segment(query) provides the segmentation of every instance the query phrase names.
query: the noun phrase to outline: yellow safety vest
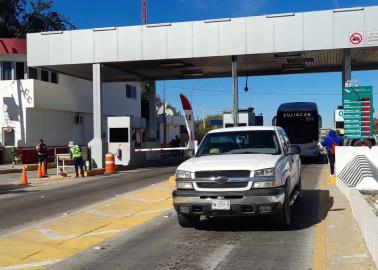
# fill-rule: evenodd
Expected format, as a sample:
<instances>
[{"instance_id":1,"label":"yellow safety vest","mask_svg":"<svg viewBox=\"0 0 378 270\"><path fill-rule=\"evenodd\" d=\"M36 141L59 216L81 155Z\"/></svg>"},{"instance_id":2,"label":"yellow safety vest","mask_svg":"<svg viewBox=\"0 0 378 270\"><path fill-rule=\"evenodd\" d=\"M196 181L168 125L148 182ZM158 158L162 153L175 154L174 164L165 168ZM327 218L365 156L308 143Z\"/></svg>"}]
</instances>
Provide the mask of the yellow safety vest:
<instances>
[{"instance_id":1,"label":"yellow safety vest","mask_svg":"<svg viewBox=\"0 0 378 270\"><path fill-rule=\"evenodd\" d=\"M79 146L75 145L76 146L72 146L70 149L70 153L71 151L72 158L78 158L82 157L82 155L81 150Z\"/></svg>"}]
</instances>

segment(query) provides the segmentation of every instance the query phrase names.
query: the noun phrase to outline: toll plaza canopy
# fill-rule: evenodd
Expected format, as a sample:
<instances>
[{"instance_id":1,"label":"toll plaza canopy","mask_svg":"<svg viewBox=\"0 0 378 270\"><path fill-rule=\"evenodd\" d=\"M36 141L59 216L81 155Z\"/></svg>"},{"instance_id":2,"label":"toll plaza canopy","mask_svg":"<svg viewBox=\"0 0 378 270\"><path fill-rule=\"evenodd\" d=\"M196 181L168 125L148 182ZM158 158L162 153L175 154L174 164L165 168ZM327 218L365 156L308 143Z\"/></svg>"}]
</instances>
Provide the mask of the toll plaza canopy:
<instances>
[{"instance_id":1,"label":"toll plaza canopy","mask_svg":"<svg viewBox=\"0 0 378 270\"><path fill-rule=\"evenodd\" d=\"M338 71L343 71L345 51L349 52L353 70L377 69L378 65L378 6L372 7L342 9L314 12L292 13L250 17L174 23L167 23L136 26L100 28L94 29L37 33L27 34L28 65L43 67L59 72L87 79L92 79L92 63L102 63L101 81L174 79L231 76L231 56L237 56L238 75L259 75Z\"/></svg>"}]
</instances>

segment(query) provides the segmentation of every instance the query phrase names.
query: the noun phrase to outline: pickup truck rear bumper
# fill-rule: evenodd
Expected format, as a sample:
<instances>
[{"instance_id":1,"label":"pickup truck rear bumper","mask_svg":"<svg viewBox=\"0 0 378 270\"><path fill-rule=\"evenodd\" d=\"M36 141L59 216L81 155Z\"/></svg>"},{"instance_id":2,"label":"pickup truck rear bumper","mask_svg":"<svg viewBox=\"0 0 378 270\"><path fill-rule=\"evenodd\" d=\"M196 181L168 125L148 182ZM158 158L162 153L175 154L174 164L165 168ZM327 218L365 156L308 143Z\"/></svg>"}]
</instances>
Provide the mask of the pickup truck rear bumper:
<instances>
[{"instance_id":1,"label":"pickup truck rear bumper","mask_svg":"<svg viewBox=\"0 0 378 270\"><path fill-rule=\"evenodd\" d=\"M197 215L220 216L226 216L233 215L237 216L250 215L273 214L280 212L284 204L285 192L285 187L276 187L278 188L263 189L259 189L237 192L201 192L193 190L173 190L173 204L176 211L184 214ZM212 205L215 200L230 200L230 210L213 210Z\"/></svg>"}]
</instances>

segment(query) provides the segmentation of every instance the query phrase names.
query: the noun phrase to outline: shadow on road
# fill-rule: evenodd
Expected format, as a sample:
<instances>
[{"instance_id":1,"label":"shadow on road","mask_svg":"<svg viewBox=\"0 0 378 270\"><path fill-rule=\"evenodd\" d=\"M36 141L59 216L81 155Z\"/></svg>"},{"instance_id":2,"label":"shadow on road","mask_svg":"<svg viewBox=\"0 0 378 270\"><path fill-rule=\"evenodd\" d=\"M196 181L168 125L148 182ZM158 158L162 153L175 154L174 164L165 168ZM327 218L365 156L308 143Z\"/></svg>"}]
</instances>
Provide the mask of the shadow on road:
<instances>
[{"instance_id":1,"label":"shadow on road","mask_svg":"<svg viewBox=\"0 0 378 270\"><path fill-rule=\"evenodd\" d=\"M216 231L280 231L287 230L292 231L305 229L317 224L325 219L333 204L333 197L330 197L328 190L320 190L303 190L301 199L295 202L291 209L291 226L287 229L283 229L277 226L274 216L268 216L236 217L213 217L201 221L199 226L196 228L197 230Z\"/></svg>"},{"instance_id":2,"label":"shadow on road","mask_svg":"<svg viewBox=\"0 0 378 270\"><path fill-rule=\"evenodd\" d=\"M301 160L302 164L308 164L306 165L315 164L328 164L328 159L326 154L321 154L317 157L301 157Z\"/></svg>"},{"instance_id":3,"label":"shadow on road","mask_svg":"<svg viewBox=\"0 0 378 270\"><path fill-rule=\"evenodd\" d=\"M10 194L25 193L36 192L36 190L32 191L25 190L25 186L24 186L20 184L0 184L0 195L6 194ZM26 186L29 187L30 187L30 185Z\"/></svg>"}]
</instances>

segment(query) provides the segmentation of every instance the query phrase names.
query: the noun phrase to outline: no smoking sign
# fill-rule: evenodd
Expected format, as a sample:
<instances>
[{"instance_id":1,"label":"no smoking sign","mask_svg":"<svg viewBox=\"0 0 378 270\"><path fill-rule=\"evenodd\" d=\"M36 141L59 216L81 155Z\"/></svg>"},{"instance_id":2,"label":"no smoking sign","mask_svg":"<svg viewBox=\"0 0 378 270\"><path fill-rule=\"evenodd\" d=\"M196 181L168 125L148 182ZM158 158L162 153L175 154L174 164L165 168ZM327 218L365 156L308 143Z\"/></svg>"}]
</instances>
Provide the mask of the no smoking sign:
<instances>
[{"instance_id":1,"label":"no smoking sign","mask_svg":"<svg viewBox=\"0 0 378 270\"><path fill-rule=\"evenodd\" d=\"M349 43L352 45L362 45L363 41L363 33L361 32L353 32L355 33L350 33L349 38Z\"/></svg>"}]
</instances>

